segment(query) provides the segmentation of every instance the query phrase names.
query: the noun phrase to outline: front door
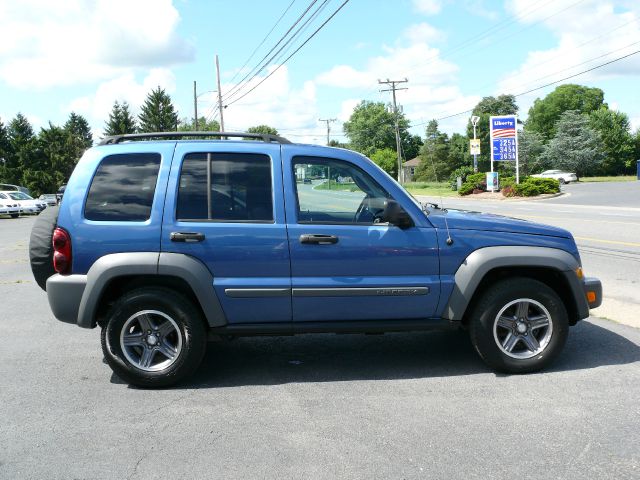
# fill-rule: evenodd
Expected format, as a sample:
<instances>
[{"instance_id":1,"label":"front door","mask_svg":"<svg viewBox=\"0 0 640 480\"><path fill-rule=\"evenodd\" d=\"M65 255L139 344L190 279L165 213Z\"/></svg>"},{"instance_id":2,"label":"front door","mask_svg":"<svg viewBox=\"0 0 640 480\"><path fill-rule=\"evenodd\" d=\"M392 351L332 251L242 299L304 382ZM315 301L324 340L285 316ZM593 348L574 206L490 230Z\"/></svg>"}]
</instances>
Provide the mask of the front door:
<instances>
[{"instance_id":1,"label":"front door","mask_svg":"<svg viewBox=\"0 0 640 480\"><path fill-rule=\"evenodd\" d=\"M344 159L296 155L294 151L284 154L284 168L286 187L287 221L291 257L293 322L421 319L433 316L436 310L440 292L438 250L435 230L430 226L415 226L404 229L385 223L382 215L384 207L391 197L378 181L345 155Z\"/></svg>"},{"instance_id":2,"label":"front door","mask_svg":"<svg viewBox=\"0 0 640 480\"><path fill-rule=\"evenodd\" d=\"M240 148L238 142L179 143L175 150L166 197L162 235L162 251L181 253L195 257L208 267L213 276L214 288L230 324L276 322L291 322L290 267L282 189L280 146L254 142L243 142Z\"/></svg>"}]
</instances>

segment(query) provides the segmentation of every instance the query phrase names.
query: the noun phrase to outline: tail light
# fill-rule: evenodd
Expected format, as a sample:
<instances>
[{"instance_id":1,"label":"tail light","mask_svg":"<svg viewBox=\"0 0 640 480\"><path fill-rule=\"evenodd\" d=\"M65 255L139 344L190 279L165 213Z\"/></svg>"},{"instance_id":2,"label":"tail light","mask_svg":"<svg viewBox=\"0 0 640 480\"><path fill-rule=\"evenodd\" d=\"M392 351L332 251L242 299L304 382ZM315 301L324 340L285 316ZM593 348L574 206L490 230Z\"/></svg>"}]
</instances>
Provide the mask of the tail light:
<instances>
[{"instance_id":1,"label":"tail light","mask_svg":"<svg viewBox=\"0 0 640 480\"><path fill-rule=\"evenodd\" d=\"M67 231L59 227L54 230L52 241L54 253L53 256L53 265L56 272L60 274L65 274L69 273L71 267L72 259L71 238Z\"/></svg>"}]
</instances>

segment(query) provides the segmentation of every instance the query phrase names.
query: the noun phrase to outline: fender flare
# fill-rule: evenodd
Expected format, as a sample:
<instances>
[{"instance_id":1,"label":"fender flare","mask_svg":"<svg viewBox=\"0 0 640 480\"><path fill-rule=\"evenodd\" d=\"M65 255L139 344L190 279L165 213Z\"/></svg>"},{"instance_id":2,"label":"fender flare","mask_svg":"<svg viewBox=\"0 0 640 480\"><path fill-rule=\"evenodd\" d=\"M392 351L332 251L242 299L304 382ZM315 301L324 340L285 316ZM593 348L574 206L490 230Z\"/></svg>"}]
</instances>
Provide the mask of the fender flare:
<instances>
[{"instance_id":1,"label":"fender flare","mask_svg":"<svg viewBox=\"0 0 640 480\"><path fill-rule=\"evenodd\" d=\"M157 275L172 276L183 279L191 288L201 306L209 326L214 327L226 325L226 318L213 287L213 275L201 262L187 255L172 253L144 252L130 252L105 255L97 260L92 266L86 276L86 285L83 292L78 311L77 323L80 327L89 328L94 328L97 322L96 315L100 300L107 285L120 277L143 275Z\"/></svg>"},{"instance_id":2,"label":"fender flare","mask_svg":"<svg viewBox=\"0 0 640 480\"><path fill-rule=\"evenodd\" d=\"M454 288L443 313L444 318L457 321L462 320L467 308L485 275L494 269L504 267L532 267L552 269L563 275L569 286L575 301L579 318L585 318L589 316L589 308L580 281L574 271L580 266L578 260L568 252L556 248L525 246L496 246L475 250L464 260L454 275Z\"/></svg>"}]
</instances>

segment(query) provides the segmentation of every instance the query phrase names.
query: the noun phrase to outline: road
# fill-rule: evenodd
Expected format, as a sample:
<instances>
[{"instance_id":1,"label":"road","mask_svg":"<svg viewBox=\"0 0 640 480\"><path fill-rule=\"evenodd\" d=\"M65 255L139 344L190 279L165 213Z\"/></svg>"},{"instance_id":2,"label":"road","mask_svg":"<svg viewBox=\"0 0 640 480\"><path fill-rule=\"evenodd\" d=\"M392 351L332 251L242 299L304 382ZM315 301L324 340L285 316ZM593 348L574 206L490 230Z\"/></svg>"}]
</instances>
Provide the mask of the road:
<instances>
[{"instance_id":1,"label":"road","mask_svg":"<svg viewBox=\"0 0 640 480\"><path fill-rule=\"evenodd\" d=\"M640 462L640 330L593 317L571 329L568 344L559 361L545 373L510 377L493 373L479 360L463 331L375 336L353 335L313 335L284 338L258 338L211 344L202 367L187 384L168 390L141 390L125 386L102 361L98 330L85 330L53 320L44 293L35 285L29 269L26 248L33 219L0 219L0 400L0 479L131 479L200 478L357 479L386 478L423 479L461 478L582 479L638 479Z\"/></svg>"},{"instance_id":2,"label":"road","mask_svg":"<svg viewBox=\"0 0 640 480\"><path fill-rule=\"evenodd\" d=\"M445 198L444 207L481 211L515 217L565 228L573 234L579 249L586 274L600 278L603 284L604 300L601 307L593 311L594 315L611 319L635 326L640 327L640 182L583 183L566 185L562 189L567 195L545 200L525 201L493 201L457 198ZM419 197L423 201L441 202L441 198Z\"/></svg>"}]
</instances>

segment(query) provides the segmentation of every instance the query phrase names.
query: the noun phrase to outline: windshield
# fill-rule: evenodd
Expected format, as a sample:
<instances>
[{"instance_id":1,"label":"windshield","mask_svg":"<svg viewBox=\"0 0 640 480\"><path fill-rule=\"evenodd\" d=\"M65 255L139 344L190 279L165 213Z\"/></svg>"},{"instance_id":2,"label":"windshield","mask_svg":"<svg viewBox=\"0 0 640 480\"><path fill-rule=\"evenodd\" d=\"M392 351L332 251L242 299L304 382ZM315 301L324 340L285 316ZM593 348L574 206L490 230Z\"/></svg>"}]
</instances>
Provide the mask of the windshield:
<instances>
[{"instance_id":1,"label":"windshield","mask_svg":"<svg viewBox=\"0 0 640 480\"><path fill-rule=\"evenodd\" d=\"M8 194L15 200L32 200L32 198L28 195L22 192L12 192Z\"/></svg>"}]
</instances>

